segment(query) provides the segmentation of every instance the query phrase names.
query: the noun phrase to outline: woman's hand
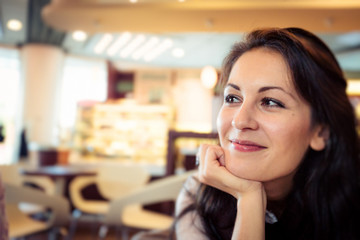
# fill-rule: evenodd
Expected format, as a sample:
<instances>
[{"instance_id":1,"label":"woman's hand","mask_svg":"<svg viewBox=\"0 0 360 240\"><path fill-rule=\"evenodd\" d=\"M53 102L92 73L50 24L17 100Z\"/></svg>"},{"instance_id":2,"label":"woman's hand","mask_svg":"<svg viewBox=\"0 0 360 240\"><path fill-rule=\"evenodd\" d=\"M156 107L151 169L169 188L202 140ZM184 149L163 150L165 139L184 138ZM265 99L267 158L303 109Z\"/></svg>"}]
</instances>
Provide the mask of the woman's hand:
<instances>
[{"instance_id":1,"label":"woman's hand","mask_svg":"<svg viewBox=\"0 0 360 240\"><path fill-rule=\"evenodd\" d=\"M237 200L237 213L232 236L232 240L245 240L249 239L260 240L265 240L265 222L266 196L263 184L259 182L242 179L241 176L236 176L226 169L226 162L232 160L230 154L225 150L219 146L213 145L202 145L199 150L197 157L199 158L199 170L198 177L200 182L211 186L228 193L235 197Z\"/></svg>"},{"instance_id":2,"label":"woman's hand","mask_svg":"<svg viewBox=\"0 0 360 240\"><path fill-rule=\"evenodd\" d=\"M252 193L260 191L261 193L265 194L263 188L262 183L254 181L247 180L240 177L234 175L226 169L225 162L225 158L227 161L231 160L229 152L217 145L204 144L200 146L199 151L197 155L199 162L199 171L198 175L199 181L228 193L238 199L249 193Z\"/></svg>"}]
</instances>

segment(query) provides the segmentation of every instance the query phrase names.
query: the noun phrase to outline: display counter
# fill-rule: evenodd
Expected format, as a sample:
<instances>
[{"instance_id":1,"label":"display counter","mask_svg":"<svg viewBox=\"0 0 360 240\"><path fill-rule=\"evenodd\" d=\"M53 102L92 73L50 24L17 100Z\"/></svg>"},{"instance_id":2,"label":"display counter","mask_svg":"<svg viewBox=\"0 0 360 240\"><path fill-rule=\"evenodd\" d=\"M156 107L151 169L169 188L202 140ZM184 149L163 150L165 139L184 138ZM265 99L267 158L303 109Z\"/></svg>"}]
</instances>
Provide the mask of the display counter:
<instances>
[{"instance_id":1,"label":"display counter","mask_svg":"<svg viewBox=\"0 0 360 240\"><path fill-rule=\"evenodd\" d=\"M68 164L81 167L82 166L87 167L91 166L92 167L107 165L117 165L121 164L126 165L131 165L135 164L143 167L154 177L160 177L165 176L166 171L165 160L163 159L159 159L156 161L150 161L147 159L139 159L135 161L129 158L115 158L101 157L90 155L84 156L75 151L71 152L68 160Z\"/></svg>"},{"instance_id":2,"label":"display counter","mask_svg":"<svg viewBox=\"0 0 360 240\"><path fill-rule=\"evenodd\" d=\"M165 164L168 138L168 130L172 127L174 119L173 109L169 106L165 105L139 105L135 103L104 103L79 108L73 144L74 149L78 151L87 158L99 159L120 162L130 159L135 162L142 162L146 161L151 165L158 165L161 160L163 165Z\"/></svg>"}]
</instances>

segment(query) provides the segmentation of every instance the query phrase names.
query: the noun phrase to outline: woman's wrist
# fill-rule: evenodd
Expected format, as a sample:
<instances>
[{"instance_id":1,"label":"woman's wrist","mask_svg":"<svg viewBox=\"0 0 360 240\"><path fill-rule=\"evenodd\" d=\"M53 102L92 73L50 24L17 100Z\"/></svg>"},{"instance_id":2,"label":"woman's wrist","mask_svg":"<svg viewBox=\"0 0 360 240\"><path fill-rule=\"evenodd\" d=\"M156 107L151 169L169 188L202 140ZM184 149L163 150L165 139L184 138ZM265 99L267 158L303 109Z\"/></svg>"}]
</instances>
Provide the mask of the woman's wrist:
<instances>
[{"instance_id":1,"label":"woman's wrist","mask_svg":"<svg viewBox=\"0 0 360 240\"><path fill-rule=\"evenodd\" d=\"M265 220L266 200L263 189L259 189L242 194L238 199L237 204L237 214L235 226L232 238L233 240L254 239L258 240L265 239Z\"/></svg>"},{"instance_id":2,"label":"woman's wrist","mask_svg":"<svg viewBox=\"0 0 360 240\"><path fill-rule=\"evenodd\" d=\"M266 195L262 185L259 189L257 189L245 192L239 193L239 195L237 199L237 204L238 208L241 208L251 206L258 208L259 206L265 213L266 207Z\"/></svg>"}]
</instances>

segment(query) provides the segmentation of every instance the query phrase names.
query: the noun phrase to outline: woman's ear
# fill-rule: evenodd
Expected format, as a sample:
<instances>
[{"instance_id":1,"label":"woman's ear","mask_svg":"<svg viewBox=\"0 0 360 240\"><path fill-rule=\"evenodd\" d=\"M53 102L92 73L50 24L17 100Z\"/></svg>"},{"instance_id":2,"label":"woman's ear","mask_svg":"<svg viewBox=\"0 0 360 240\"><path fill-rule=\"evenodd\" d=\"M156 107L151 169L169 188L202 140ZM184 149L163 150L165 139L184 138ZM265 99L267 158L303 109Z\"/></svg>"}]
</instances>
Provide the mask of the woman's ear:
<instances>
[{"instance_id":1,"label":"woman's ear","mask_svg":"<svg viewBox=\"0 0 360 240\"><path fill-rule=\"evenodd\" d=\"M313 150L318 151L320 151L324 149L328 140L330 136L330 132L328 127L327 126L319 125L315 128L314 134L310 142L310 146Z\"/></svg>"}]
</instances>

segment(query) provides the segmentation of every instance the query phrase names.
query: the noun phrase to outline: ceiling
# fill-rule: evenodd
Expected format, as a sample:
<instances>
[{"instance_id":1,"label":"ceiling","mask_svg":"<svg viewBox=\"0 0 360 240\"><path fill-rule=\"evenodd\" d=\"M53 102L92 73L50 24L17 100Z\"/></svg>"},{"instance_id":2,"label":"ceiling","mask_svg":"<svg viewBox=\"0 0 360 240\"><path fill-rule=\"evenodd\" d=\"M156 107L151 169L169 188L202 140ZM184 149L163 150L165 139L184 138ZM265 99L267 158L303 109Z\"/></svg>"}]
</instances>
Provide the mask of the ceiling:
<instances>
[{"instance_id":1,"label":"ceiling","mask_svg":"<svg viewBox=\"0 0 360 240\"><path fill-rule=\"evenodd\" d=\"M234 42L240 40L244 32L261 27L301 27L314 32L324 40L335 53L341 65L349 78L360 78L360 0L186 0L182 2L175 0L140 0L136 3L131 3L127 0L1 0L1 30L0 45L19 46L29 43L46 43L58 46L71 54L106 59L112 62L119 68L125 69L139 67L194 68L200 68L207 65L219 67L224 56ZM105 53L99 54L94 53L94 47L103 35L109 32L115 38L125 32L130 32L134 37L141 35L146 40L156 36L159 42L170 39L172 43L170 47L160 55L151 61L147 61L143 59L135 60L130 57L122 57L117 53L111 57ZM23 30L15 32L7 29L6 24L10 18L16 18L23 22L24 26ZM88 33L88 39L83 42L77 42L72 39L71 33L76 30L82 30ZM184 57L174 57L172 53L177 48L183 49Z\"/></svg>"}]
</instances>

